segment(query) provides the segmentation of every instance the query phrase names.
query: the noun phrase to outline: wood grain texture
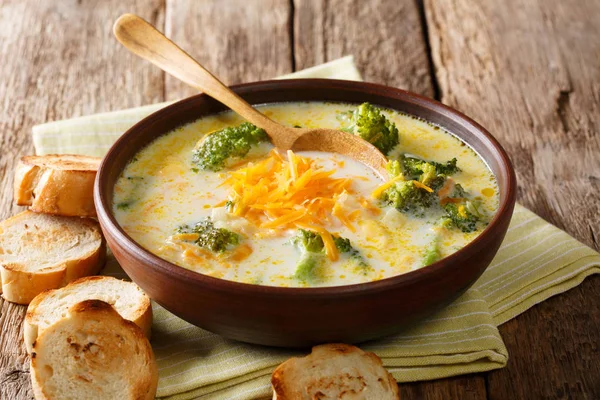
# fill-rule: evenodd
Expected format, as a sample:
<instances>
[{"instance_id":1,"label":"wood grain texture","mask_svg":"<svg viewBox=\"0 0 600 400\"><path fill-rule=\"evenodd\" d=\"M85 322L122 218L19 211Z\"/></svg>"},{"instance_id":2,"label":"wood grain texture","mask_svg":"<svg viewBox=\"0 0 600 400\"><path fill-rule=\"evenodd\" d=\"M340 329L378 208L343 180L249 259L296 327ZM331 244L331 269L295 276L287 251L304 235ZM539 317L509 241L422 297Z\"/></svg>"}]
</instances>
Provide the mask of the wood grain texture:
<instances>
[{"instance_id":1,"label":"wood grain texture","mask_svg":"<svg viewBox=\"0 0 600 400\"><path fill-rule=\"evenodd\" d=\"M565 230L583 242L597 249L600 225L600 142L598 113L600 106L600 25L600 3L592 1L575 2L511 0L501 7L494 1L473 2L468 0L446 1L427 0L425 4L433 58L442 101L465 112L486 126L503 144L513 159L519 183L519 201L546 219ZM492 399L517 398L600 398L600 365L590 360L599 360L600 322L598 277L593 277L580 287L542 304L500 327L511 357L507 368L488 374L488 396Z\"/></svg>"},{"instance_id":2,"label":"wood grain texture","mask_svg":"<svg viewBox=\"0 0 600 400\"><path fill-rule=\"evenodd\" d=\"M434 93L430 77L430 72L426 43L420 19L417 0L373 0L369 1L357 0L294 0L294 11L295 67L299 70L347 55L353 55L364 80L394 86L432 97Z\"/></svg>"},{"instance_id":3,"label":"wood grain texture","mask_svg":"<svg viewBox=\"0 0 600 400\"><path fill-rule=\"evenodd\" d=\"M404 400L480 400L487 399L484 374L479 374L475 375L468 375L426 382L406 383L400 384L400 398Z\"/></svg>"},{"instance_id":4,"label":"wood grain texture","mask_svg":"<svg viewBox=\"0 0 600 400\"><path fill-rule=\"evenodd\" d=\"M506 368L489 373L487 377L489 400L522 399L600 399L600 349L598 345L600 341L600 276L596 275L587 279L579 286L566 293L547 300L534 308L501 326L500 331L509 352L509 362Z\"/></svg>"},{"instance_id":5,"label":"wood grain texture","mask_svg":"<svg viewBox=\"0 0 600 400\"><path fill-rule=\"evenodd\" d=\"M6 301L0 297L0 399L33 399L33 394L31 388L29 374L29 358L25 350L22 339L22 323L25 313L26 307L13 304Z\"/></svg>"},{"instance_id":6,"label":"wood grain texture","mask_svg":"<svg viewBox=\"0 0 600 400\"><path fill-rule=\"evenodd\" d=\"M36 123L183 97L194 92L171 79L164 85L163 73L149 64L130 55L111 38L111 23L121 12L135 12L160 27L166 18L166 33L230 84L266 78L310 66L353 53L365 80L393 85L430 96L435 94L424 36L417 0L243 0L124 0L47 2L7 0L0 3L0 149L0 186L9 188L16 159L20 154L31 153L30 127ZM517 168L521 202L589 245L599 248L600 234L600 155L599 141L600 67L600 3L593 0L570 1L510 0L504 4L488 0L424 0L430 44L442 100L481 121L507 147ZM599 338L600 277L593 277L569 292L547 301L500 327L511 356L507 368L479 375L401 385L402 399L479 399L488 398L600 398ZM31 399L27 360L22 342L21 324L25 308L0 300L0 399ZM4 218L16 212L9 189L0 191L0 217Z\"/></svg>"},{"instance_id":7,"label":"wood grain texture","mask_svg":"<svg viewBox=\"0 0 600 400\"><path fill-rule=\"evenodd\" d=\"M18 208L12 204L12 180L16 161L21 155L32 154L31 128L34 124L81 115L130 107L162 101L163 74L122 49L112 37L112 22L123 12L137 10L141 15L159 25L163 24L163 5L161 0L143 1L122 0L41 2L33 0L11 0L0 3L0 80L2 84L0 108L0 186L0 218L5 218L17 212ZM0 399L32 399L28 370L29 360L25 354L22 338L22 321L26 308L0 300Z\"/></svg>"},{"instance_id":8,"label":"wood grain texture","mask_svg":"<svg viewBox=\"0 0 600 400\"><path fill-rule=\"evenodd\" d=\"M238 83L269 79L292 72L290 29L290 5L288 0L226 0L212 1L179 0L167 2L165 34L225 83L230 85ZM167 98L173 100L196 94L197 91L167 75L165 89Z\"/></svg>"}]
</instances>

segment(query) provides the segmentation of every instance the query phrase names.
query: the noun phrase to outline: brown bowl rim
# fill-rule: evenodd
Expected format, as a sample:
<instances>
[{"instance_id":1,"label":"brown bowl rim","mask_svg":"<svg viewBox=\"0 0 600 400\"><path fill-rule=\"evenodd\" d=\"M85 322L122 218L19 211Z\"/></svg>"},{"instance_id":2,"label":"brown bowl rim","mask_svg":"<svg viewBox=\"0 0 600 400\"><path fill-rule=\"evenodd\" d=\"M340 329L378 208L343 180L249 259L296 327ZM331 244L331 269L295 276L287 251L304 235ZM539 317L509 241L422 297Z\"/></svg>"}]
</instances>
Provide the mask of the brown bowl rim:
<instances>
[{"instance_id":1,"label":"brown bowl rim","mask_svg":"<svg viewBox=\"0 0 600 400\"><path fill-rule=\"evenodd\" d=\"M368 82L310 78L308 79L288 79L259 81L229 86L232 90L243 93L257 88L261 90L278 89L291 90L309 85L316 86L327 86L332 89L342 89L357 90L406 102L411 102L422 107L429 108L432 112L449 116L458 121L470 131L483 136L486 140L485 147L491 147L500 157L499 167L507 177L506 194L500 202L497 212L488 225L475 239L456 252L430 265L416 270L375 281L346 285L319 287L283 287L251 284L227 280L213 277L181 267L157 256L139 244L124 231L116 220L111 210L112 199L107 199L100 187L112 163L111 159L118 148L126 143L128 137L149 124L176 109L182 107L198 98L206 95L202 93L177 101L147 116L134 125L118 138L103 158L98 171L94 187L94 196L98 217L110 235L137 258L142 258L145 264L162 269L174 278L191 280L200 285L211 285L212 290L217 289L226 292L243 292L248 295L263 296L301 296L324 298L333 296L340 297L366 295L404 286L438 275L448 268L468 259L470 255L493 240L493 235L503 218L510 217L516 200L516 175L508 154L493 135L478 123L461 112L430 98L397 88Z\"/></svg>"}]
</instances>

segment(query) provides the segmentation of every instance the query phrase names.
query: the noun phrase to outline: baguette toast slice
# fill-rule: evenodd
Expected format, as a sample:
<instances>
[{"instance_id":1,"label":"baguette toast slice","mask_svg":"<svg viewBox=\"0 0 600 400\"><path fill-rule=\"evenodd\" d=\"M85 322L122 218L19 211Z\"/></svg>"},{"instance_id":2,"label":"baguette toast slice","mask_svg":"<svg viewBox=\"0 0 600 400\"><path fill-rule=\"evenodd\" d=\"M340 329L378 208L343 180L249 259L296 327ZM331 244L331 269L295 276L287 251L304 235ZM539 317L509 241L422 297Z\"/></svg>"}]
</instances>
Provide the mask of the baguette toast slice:
<instances>
[{"instance_id":1,"label":"baguette toast slice","mask_svg":"<svg viewBox=\"0 0 600 400\"><path fill-rule=\"evenodd\" d=\"M139 327L132 322L124 319L107 303L98 300L86 300L71 307L66 317L57 321L42 332L34 346L31 358L31 377L34 397L39 400L69 399L88 400L147 400L154 399L157 387L158 375L157 367L150 343Z\"/></svg>"},{"instance_id":2,"label":"baguette toast slice","mask_svg":"<svg viewBox=\"0 0 600 400\"><path fill-rule=\"evenodd\" d=\"M17 166L14 181L14 199L17 205L28 206L30 210L49 214L67 216L95 217L96 213L93 200L93 187L96 174L101 158L76 155L46 155L42 156L23 156Z\"/></svg>"},{"instance_id":3,"label":"baguette toast slice","mask_svg":"<svg viewBox=\"0 0 600 400\"><path fill-rule=\"evenodd\" d=\"M272 375L273 400L335 400L339 399L350 400L396 400L400 398L397 384L394 379L383 367L381 359L372 353L363 351L357 347L345 344L327 344L313 347L311 354L302 358L293 358L283 363L276 368Z\"/></svg>"},{"instance_id":4,"label":"baguette toast slice","mask_svg":"<svg viewBox=\"0 0 600 400\"><path fill-rule=\"evenodd\" d=\"M24 323L24 340L28 353L32 352L33 345L39 335L52 324L66 317L70 308L74 305L85 300L101 300L109 304L124 318L135 323L140 328L147 338L150 338L150 332L152 321L152 309L149 297L134 283L106 276L93 276L82 278L70 283L63 288L46 291L35 297L28 307Z\"/></svg>"},{"instance_id":5,"label":"baguette toast slice","mask_svg":"<svg viewBox=\"0 0 600 400\"><path fill-rule=\"evenodd\" d=\"M43 291L61 287L72 281L82 277L97 274L104 264L106 247L98 222L88 218L54 216L25 211L0 223L0 291L7 301L26 305L37 295Z\"/></svg>"}]
</instances>

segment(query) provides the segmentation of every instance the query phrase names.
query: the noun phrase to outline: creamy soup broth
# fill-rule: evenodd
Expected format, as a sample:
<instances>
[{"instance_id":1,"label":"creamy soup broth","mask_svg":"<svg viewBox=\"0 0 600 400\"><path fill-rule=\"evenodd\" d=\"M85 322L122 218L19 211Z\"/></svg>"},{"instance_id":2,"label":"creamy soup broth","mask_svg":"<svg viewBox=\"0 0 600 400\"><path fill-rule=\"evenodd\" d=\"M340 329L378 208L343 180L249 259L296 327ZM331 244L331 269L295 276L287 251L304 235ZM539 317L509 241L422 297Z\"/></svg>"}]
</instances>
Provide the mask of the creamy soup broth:
<instances>
[{"instance_id":1,"label":"creamy soup broth","mask_svg":"<svg viewBox=\"0 0 600 400\"><path fill-rule=\"evenodd\" d=\"M348 194L337 199L351 219L349 227L333 216L321 220L324 228L334 235L347 237L368 263L368 268L357 269L343 253L339 259L320 268L317 279L308 283L294 276L299 253L289 242L296 229L264 229L242 217L231 215L225 204L232 191L231 185L223 184L232 170L245 167L249 162L256 163L268 156L272 148L271 144L262 144L252 150L246 159L229 169L217 172L197 170L191 162L191 154L198 141L207 133L243 122L234 112L225 112L217 115L206 117L161 136L146 147L127 165L115 186L114 213L124 230L138 243L156 255L187 269L226 280L273 286L333 286L377 280L411 271L423 267L423 253L434 236L439 234L440 228L433 223L442 211L433 211L425 218L417 217L380 204L370 193L384 182L364 165L345 156L316 152L298 152L297 156L313 160L315 167L334 171L332 179L349 178ZM424 159L443 162L456 156L460 170L452 179L466 188L480 203L480 210L491 217L498 207L497 185L494 176L482 160L470 147L442 129L410 116L386 110L385 115L395 123L400 135L400 143L393 153L409 153ZM174 243L173 239L177 226L194 224L209 215L216 226L223 226L243 236L244 252L208 258L196 251L193 244ZM352 109L354 105L312 102L260 106L261 111L277 121L287 125L311 128L340 128L338 113ZM466 233L458 229L444 229L438 248L442 256L450 255L474 239L482 230Z\"/></svg>"}]
</instances>

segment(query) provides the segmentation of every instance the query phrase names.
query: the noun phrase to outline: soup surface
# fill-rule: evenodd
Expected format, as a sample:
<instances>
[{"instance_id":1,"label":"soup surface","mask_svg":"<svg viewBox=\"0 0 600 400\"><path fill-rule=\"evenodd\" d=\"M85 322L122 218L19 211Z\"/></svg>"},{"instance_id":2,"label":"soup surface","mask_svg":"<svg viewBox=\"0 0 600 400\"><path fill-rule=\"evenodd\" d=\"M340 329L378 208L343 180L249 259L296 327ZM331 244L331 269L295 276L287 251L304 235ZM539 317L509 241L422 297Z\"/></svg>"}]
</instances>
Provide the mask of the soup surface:
<instances>
[{"instance_id":1,"label":"soup surface","mask_svg":"<svg viewBox=\"0 0 600 400\"><path fill-rule=\"evenodd\" d=\"M411 161L413 157L442 164L456 157L458 170L444 177L435 190L425 184L425 173L412 181L402 174L386 184L367 167L345 156L320 152L278 153L267 141L253 147L246 157L230 161L225 169L218 171L202 170L194 163L192 153L206 133L243 123L240 117L231 112L206 117L161 136L146 147L127 165L115 186L114 211L117 220L131 237L151 252L184 268L227 280L273 286L335 286L377 280L421 268L462 248L481 232L498 207L497 185L494 176L479 156L468 146L444 130L413 117L385 109L382 113L397 127L400 139L398 145L387 155L391 160L400 158ZM263 105L260 110L282 124L312 128L341 128L340 116L357 107L350 104L308 102ZM432 206L418 210L398 207L387 190L399 181L411 183L421 195L437 199ZM199 245L199 227L195 225L204 220L202 227L231 232L236 237L233 242L216 252ZM321 252L308 254L302 242L308 233L317 235ZM480 220L466 228L459 219L476 214ZM457 213L454 220L447 218L452 209Z\"/></svg>"}]
</instances>

